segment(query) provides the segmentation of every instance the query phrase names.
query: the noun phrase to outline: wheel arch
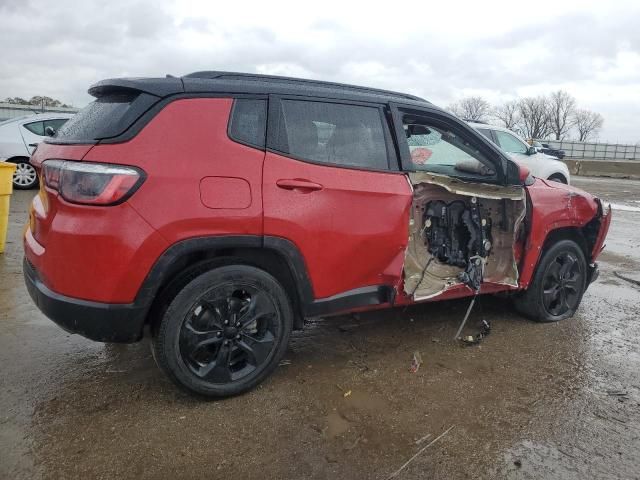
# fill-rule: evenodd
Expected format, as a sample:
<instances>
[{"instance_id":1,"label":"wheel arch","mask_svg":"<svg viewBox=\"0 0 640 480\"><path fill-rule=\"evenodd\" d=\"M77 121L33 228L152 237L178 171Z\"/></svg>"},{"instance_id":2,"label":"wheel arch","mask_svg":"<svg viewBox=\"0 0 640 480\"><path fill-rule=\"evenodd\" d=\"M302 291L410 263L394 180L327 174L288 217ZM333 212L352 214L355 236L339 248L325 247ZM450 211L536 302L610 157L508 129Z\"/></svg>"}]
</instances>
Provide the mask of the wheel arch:
<instances>
[{"instance_id":1,"label":"wheel arch","mask_svg":"<svg viewBox=\"0 0 640 480\"><path fill-rule=\"evenodd\" d=\"M255 266L269 273L280 282L290 298L295 315L294 329L299 329L303 327L305 308L313 302L313 291L303 258L296 246L288 240L276 237L246 236L199 237L181 241L168 248L156 262L145 279L136 299L136 303L140 303L148 306L145 323L151 325L159 310L167 304L180 288L196 275L216 265L239 263Z\"/></svg>"},{"instance_id":2,"label":"wheel arch","mask_svg":"<svg viewBox=\"0 0 640 480\"><path fill-rule=\"evenodd\" d=\"M537 256L535 263L531 268L523 270L521 277L521 287L527 288L532 279L545 252L555 244L562 240L570 240L577 244L583 253L588 264L592 263L592 249L597 237L598 225L594 219L581 227L577 226L564 226L553 229L548 232L543 241Z\"/></svg>"}]
</instances>

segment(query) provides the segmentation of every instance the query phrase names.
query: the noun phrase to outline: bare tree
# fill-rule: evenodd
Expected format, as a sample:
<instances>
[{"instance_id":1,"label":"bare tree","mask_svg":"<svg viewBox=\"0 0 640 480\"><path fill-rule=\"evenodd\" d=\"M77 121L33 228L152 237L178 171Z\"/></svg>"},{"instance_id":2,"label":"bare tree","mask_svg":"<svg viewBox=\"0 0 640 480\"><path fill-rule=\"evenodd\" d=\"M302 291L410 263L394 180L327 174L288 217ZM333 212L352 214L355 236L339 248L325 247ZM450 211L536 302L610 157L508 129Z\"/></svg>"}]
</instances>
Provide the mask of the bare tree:
<instances>
[{"instance_id":1,"label":"bare tree","mask_svg":"<svg viewBox=\"0 0 640 480\"><path fill-rule=\"evenodd\" d=\"M604 122L604 119L601 114L588 110L582 109L578 109L573 116L574 125L578 133L578 141L584 142L591 138L596 137Z\"/></svg>"},{"instance_id":2,"label":"bare tree","mask_svg":"<svg viewBox=\"0 0 640 480\"><path fill-rule=\"evenodd\" d=\"M549 105L550 127L551 131L555 136L556 141L564 138L572 126L576 107L575 98L563 90L559 90L550 94Z\"/></svg>"},{"instance_id":3,"label":"bare tree","mask_svg":"<svg viewBox=\"0 0 640 480\"><path fill-rule=\"evenodd\" d=\"M491 110L490 104L481 97L466 97L457 102L451 104L446 108L453 114L462 119L470 121L478 121L482 122L486 121Z\"/></svg>"},{"instance_id":4,"label":"bare tree","mask_svg":"<svg viewBox=\"0 0 640 480\"><path fill-rule=\"evenodd\" d=\"M519 121L518 107L518 103L515 101L509 101L502 105L497 107L493 111L493 116L500 120L505 128L512 130L516 127Z\"/></svg>"},{"instance_id":5,"label":"bare tree","mask_svg":"<svg viewBox=\"0 0 640 480\"><path fill-rule=\"evenodd\" d=\"M518 112L519 118L518 127L526 138L531 139L543 139L551 132L550 125L549 101L546 97L540 96L538 97L526 97L521 99L518 103Z\"/></svg>"}]
</instances>

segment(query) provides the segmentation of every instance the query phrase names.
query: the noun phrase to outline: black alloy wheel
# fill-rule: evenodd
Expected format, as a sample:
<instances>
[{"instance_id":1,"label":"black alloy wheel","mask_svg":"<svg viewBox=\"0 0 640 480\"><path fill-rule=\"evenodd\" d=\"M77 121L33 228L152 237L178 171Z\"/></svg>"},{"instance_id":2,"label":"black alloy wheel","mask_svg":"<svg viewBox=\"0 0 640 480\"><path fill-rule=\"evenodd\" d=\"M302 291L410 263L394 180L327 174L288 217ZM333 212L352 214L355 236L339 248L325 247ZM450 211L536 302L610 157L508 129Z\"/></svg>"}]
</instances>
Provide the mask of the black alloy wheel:
<instances>
[{"instance_id":1,"label":"black alloy wheel","mask_svg":"<svg viewBox=\"0 0 640 480\"><path fill-rule=\"evenodd\" d=\"M577 309L582 293L582 286L584 283L584 271L581 271L580 264L577 257L570 252L562 252L548 265L543 278L543 304L546 311L551 315L557 317L561 316L570 311Z\"/></svg>"},{"instance_id":2,"label":"black alloy wheel","mask_svg":"<svg viewBox=\"0 0 640 480\"><path fill-rule=\"evenodd\" d=\"M253 388L267 377L277 366L286 350L293 323L293 312L286 292L273 276L263 270L247 265L226 265L206 271L193 277L168 305L157 328L153 330L153 353L157 363L166 374L180 386L192 392L211 397L224 397L238 394Z\"/></svg>"},{"instance_id":3,"label":"black alloy wheel","mask_svg":"<svg viewBox=\"0 0 640 480\"><path fill-rule=\"evenodd\" d=\"M277 320L277 310L273 301L262 291L250 286L239 288L233 285L227 285L206 293L186 317L181 329L179 342L181 358L188 369L196 376L209 382L221 384L236 381L250 374L264 364L275 347L277 338L280 334L281 326Z\"/></svg>"},{"instance_id":4,"label":"black alloy wheel","mask_svg":"<svg viewBox=\"0 0 640 480\"><path fill-rule=\"evenodd\" d=\"M587 265L585 254L580 246L571 239L560 240L546 248L538 263L531 282L527 288L513 297L514 305L519 312L532 319L541 322L553 322L572 317L578 309L587 285Z\"/></svg>"}]
</instances>

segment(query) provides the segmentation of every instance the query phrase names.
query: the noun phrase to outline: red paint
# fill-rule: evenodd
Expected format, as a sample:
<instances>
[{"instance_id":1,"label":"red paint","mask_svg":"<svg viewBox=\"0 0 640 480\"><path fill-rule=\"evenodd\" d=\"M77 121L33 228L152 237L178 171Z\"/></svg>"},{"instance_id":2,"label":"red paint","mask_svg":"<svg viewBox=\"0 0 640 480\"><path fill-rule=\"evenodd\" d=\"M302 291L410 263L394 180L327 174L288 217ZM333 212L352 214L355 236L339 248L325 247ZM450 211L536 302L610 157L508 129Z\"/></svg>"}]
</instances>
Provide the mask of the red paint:
<instances>
[{"instance_id":1,"label":"red paint","mask_svg":"<svg viewBox=\"0 0 640 480\"><path fill-rule=\"evenodd\" d=\"M286 238L296 245L304 257L316 298L323 298L364 286L383 284L396 284L401 277L404 252L408 242L408 222L412 193L404 174L363 171L309 163L268 152L265 159L263 192L264 198L264 234ZM295 179L300 183L300 188L283 187L282 180ZM315 184L322 188L301 188Z\"/></svg>"},{"instance_id":2,"label":"red paint","mask_svg":"<svg viewBox=\"0 0 640 480\"><path fill-rule=\"evenodd\" d=\"M250 184L245 179L228 177L205 177L200 182L200 195L202 203L208 208L217 209L245 209L250 207L252 201Z\"/></svg>"},{"instance_id":3,"label":"red paint","mask_svg":"<svg viewBox=\"0 0 640 480\"><path fill-rule=\"evenodd\" d=\"M67 146L40 144L32 160L38 168L44 160L55 158L137 166L145 172L146 180L130 199L121 205L104 207L69 204L44 186L32 203L30 227L25 234L25 253L51 291L76 298L111 303L132 303L151 266L169 246L191 237L248 234L278 236L293 242L302 254L316 299L328 297L361 287L385 284L397 289L396 306L413 303L402 290L402 276L412 192L405 174L359 170L309 163L241 145L227 138L227 123L233 100L220 98L181 99L168 104L134 139L118 144ZM566 185L538 180L527 189L533 206L527 241L515 246L516 258L521 259L520 287L528 286L545 240L551 230L568 226L583 227L598 213L598 205L592 196ZM456 298L473 295L467 287L457 286L428 301ZM592 257L600 251L610 223L610 213L604 218ZM505 285L484 284L481 293L513 289Z\"/></svg>"},{"instance_id":4,"label":"red paint","mask_svg":"<svg viewBox=\"0 0 640 480\"><path fill-rule=\"evenodd\" d=\"M520 265L520 275L519 282L521 288L527 288L532 278L545 240L550 232L557 229L567 227L583 227L594 218L598 211L598 206L594 197L587 193L577 188L557 182L536 179L535 183L527 188L528 193L533 207L530 217L529 235L526 241L524 256Z\"/></svg>"}]
</instances>

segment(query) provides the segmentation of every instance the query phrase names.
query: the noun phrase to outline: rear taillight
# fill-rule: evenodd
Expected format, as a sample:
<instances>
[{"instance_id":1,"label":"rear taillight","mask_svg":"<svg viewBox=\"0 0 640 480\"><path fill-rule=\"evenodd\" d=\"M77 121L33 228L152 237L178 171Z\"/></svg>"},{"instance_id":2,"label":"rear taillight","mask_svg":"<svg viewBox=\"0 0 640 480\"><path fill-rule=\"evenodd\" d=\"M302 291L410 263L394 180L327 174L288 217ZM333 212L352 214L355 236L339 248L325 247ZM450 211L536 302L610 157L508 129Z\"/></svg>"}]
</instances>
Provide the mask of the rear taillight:
<instances>
[{"instance_id":1,"label":"rear taillight","mask_svg":"<svg viewBox=\"0 0 640 480\"><path fill-rule=\"evenodd\" d=\"M120 203L127 199L140 185L144 179L143 172L133 167L61 160L46 160L42 165L42 175L46 186L57 191L67 202L92 205L112 205Z\"/></svg>"}]
</instances>

